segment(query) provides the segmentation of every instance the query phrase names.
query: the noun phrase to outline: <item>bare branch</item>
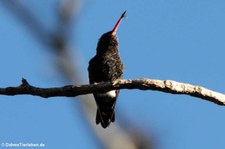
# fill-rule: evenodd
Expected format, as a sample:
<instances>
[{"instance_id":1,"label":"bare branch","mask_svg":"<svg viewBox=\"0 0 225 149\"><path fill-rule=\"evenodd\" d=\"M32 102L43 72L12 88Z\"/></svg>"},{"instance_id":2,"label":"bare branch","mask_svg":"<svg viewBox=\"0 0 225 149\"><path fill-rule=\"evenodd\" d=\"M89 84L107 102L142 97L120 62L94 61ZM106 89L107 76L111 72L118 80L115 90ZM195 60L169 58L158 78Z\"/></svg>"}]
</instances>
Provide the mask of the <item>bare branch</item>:
<instances>
[{"instance_id":1,"label":"bare branch","mask_svg":"<svg viewBox=\"0 0 225 149\"><path fill-rule=\"evenodd\" d=\"M40 43L47 47L47 49L56 54L55 64L59 68L59 72L64 76L66 80L72 82L71 84L77 85L82 83L83 78L79 68L81 64L78 60L70 55L79 57L79 53L71 54L70 45L68 45L69 40L72 28L76 28L77 16L80 12L81 0L61 0L59 4L59 9L54 6L56 9L56 15L58 22L54 26L57 28L49 28L44 25L40 20L46 20L46 16L36 16L35 13L31 7L23 2L10 0L0 0L5 6L8 10L12 12L15 17L25 25L34 36L37 40L41 41ZM81 102L83 106L86 116L89 121L90 125L89 126L95 131L90 131L96 134L97 140L100 144L101 148L108 148L110 149L115 148L115 143L117 148L135 149L142 148L153 148L151 139L148 134L143 133L138 129L133 129L135 127L134 124L129 124L129 126L132 130L128 130L128 127L125 128L122 123L116 123L106 131L101 128L96 126L93 122L93 118L96 112L96 106L92 96L80 96ZM42 97L52 97L49 92L51 92L50 90L46 93L40 91L39 88L31 87L28 82L24 80L20 88L30 90L35 90L37 96L42 93ZM9 88L8 94L15 95L15 92L20 93L14 88ZM35 94L35 93L25 93L25 91L21 91L25 94ZM73 43L76 43L76 40L72 39ZM143 138L147 139L149 141L143 141Z\"/></svg>"},{"instance_id":2,"label":"bare branch","mask_svg":"<svg viewBox=\"0 0 225 149\"><path fill-rule=\"evenodd\" d=\"M145 78L141 78L141 79L130 80L130 79L127 80L119 79L112 82L104 82L88 85L83 85L79 86L69 85L63 87L47 88L41 88L32 86L24 79L22 79L22 83L19 87L14 87L0 88L0 94L3 95L11 95L9 96L26 94L29 95L33 95L42 97L46 98L59 96L72 97L80 95L88 94L96 92L105 92L110 90L119 89L131 89L150 90L154 90L175 94L184 94L204 99L205 100L213 102L220 105L225 105L225 95L208 89L200 86L197 86L185 83L182 83L170 80L157 80Z\"/></svg>"},{"instance_id":3,"label":"bare branch","mask_svg":"<svg viewBox=\"0 0 225 149\"><path fill-rule=\"evenodd\" d=\"M11 11L13 15L27 27L30 29L30 30L37 38L39 40L45 44L49 45L53 41L49 41L51 40L51 37L48 31L44 26L39 19L35 17L34 13L27 7L22 3L19 1L10 0L4 1L6 0L0 0L0 1L5 7L6 8L10 11Z\"/></svg>"}]
</instances>

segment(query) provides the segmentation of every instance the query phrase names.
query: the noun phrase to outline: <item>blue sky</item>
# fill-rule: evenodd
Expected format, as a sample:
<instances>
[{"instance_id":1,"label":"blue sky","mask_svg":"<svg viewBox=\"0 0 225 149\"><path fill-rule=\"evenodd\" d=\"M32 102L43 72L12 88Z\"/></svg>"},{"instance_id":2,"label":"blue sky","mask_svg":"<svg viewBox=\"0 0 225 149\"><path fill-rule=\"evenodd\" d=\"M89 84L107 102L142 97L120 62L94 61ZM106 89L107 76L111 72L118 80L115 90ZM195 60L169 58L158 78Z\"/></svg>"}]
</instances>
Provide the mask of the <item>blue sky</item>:
<instances>
[{"instance_id":1,"label":"blue sky","mask_svg":"<svg viewBox=\"0 0 225 149\"><path fill-rule=\"evenodd\" d=\"M224 67L225 31L225 2L221 0L156 0L136 2L125 1L108 1L100 0L95 2L91 1L84 1L82 9L76 23L76 28L72 29L70 44L74 54L79 54L79 59L81 66L80 70L85 78L84 84L88 82L87 75L88 60L94 56L98 39L104 33L111 30L124 10L128 11L128 18L123 21L118 31L118 36L120 43L120 53L125 65L124 78L131 79L144 77L164 80L169 79L194 84L201 85L210 89L225 93L225 71ZM202 148L209 149L213 148L222 149L225 145L225 121L224 117L225 107L189 96L168 94L155 91L123 90L119 98L116 113L118 120L122 114L132 123L151 133L155 137L157 148L162 149L197 149ZM94 140L80 111L79 101L62 98L43 99L38 97L28 96L18 96L12 97L0 96L0 115L1 119L0 130L0 142L29 142L36 143L43 142L50 148L84 148L98 149L98 145ZM0 40L2 52L0 56L1 72L0 87L13 86L19 85L22 77L26 78L32 85L43 87L66 85L64 81L57 72L53 62L54 56L31 34L29 30L6 9L0 5ZM28 5L47 27L52 28L55 22L54 15L54 7L57 3L50 1L29 1Z\"/></svg>"}]
</instances>

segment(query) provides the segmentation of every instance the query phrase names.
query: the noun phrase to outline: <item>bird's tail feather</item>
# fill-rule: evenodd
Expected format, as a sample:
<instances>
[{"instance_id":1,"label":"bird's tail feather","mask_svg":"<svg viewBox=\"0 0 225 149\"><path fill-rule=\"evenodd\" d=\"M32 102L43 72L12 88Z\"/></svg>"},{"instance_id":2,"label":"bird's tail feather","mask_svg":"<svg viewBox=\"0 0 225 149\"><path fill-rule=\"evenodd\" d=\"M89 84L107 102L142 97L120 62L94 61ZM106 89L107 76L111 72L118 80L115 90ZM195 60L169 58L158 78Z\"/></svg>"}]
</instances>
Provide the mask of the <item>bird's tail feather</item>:
<instances>
[{"instance_id":1,"label":"bird's tail feather","mask_svg":"<svg viewBox=\"0 0 225 149\"><path fill-rule=\"evenodd\" d=\"M96 124L102 123L101 124L103 128L104 128L108 127L110 123L115 121L115 115L114 108L109 110L108 109L106 110L102 110L100 111L98 107L96 115Z\"/></svg>"}]
</instances>

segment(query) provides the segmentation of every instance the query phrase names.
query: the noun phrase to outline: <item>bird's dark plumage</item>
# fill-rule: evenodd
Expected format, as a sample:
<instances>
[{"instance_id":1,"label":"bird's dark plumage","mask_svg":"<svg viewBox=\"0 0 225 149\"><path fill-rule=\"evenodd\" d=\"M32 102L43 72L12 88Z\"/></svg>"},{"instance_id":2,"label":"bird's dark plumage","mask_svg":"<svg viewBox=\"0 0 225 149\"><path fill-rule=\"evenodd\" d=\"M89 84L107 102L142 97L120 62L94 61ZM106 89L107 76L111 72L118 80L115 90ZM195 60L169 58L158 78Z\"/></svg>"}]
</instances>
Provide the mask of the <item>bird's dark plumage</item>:
<instances>
[{"instance_id":1,"label":"bird's dark plumage","mask_svg":"<svg viewBox=\"0 0 225 149\"><path fill-rule=\"evenodd\" d=\"M118 48L119 44L116 34L116 32L121 21L124 16L125 13L123 13L113 30L102 35L100 39L99 40L96 51L96 55L89 61L89 65L88 69L89 73L89 80L90 84L104 81L113 81L117 79L121 79L123 75L123 72L124 66L120 57ZM97 105L96 122L97 124L101 123L102 127L106 128L110 123L115 121L115 112L114 112L116 101L118 97L120 91L118 90L114 90L104 93L94 93L95 100Z\"/></svg>"}]
</instances>

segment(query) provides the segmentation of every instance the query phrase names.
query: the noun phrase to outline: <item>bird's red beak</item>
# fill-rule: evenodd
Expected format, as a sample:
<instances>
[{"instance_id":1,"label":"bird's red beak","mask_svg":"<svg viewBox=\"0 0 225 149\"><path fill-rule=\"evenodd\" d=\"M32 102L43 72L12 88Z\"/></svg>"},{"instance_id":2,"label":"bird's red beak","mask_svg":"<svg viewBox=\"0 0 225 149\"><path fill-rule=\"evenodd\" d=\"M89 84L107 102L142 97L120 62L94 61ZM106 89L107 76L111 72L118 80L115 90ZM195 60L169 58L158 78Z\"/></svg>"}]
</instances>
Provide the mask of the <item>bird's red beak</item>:
<instances>
[{"instance_id":1,"label":"bird's red beak","mask_svg":"<svg viewBox=\"0 0 225 149\"><path fill-rule=\"evenodd\" d=\"M126 10L121 16L117 22L115 26L112 31L112 35L116 35L117 30L119 26L122 21L122 20L124 17L128 17L127 16Z\"/></svg>"}]
</instances>

